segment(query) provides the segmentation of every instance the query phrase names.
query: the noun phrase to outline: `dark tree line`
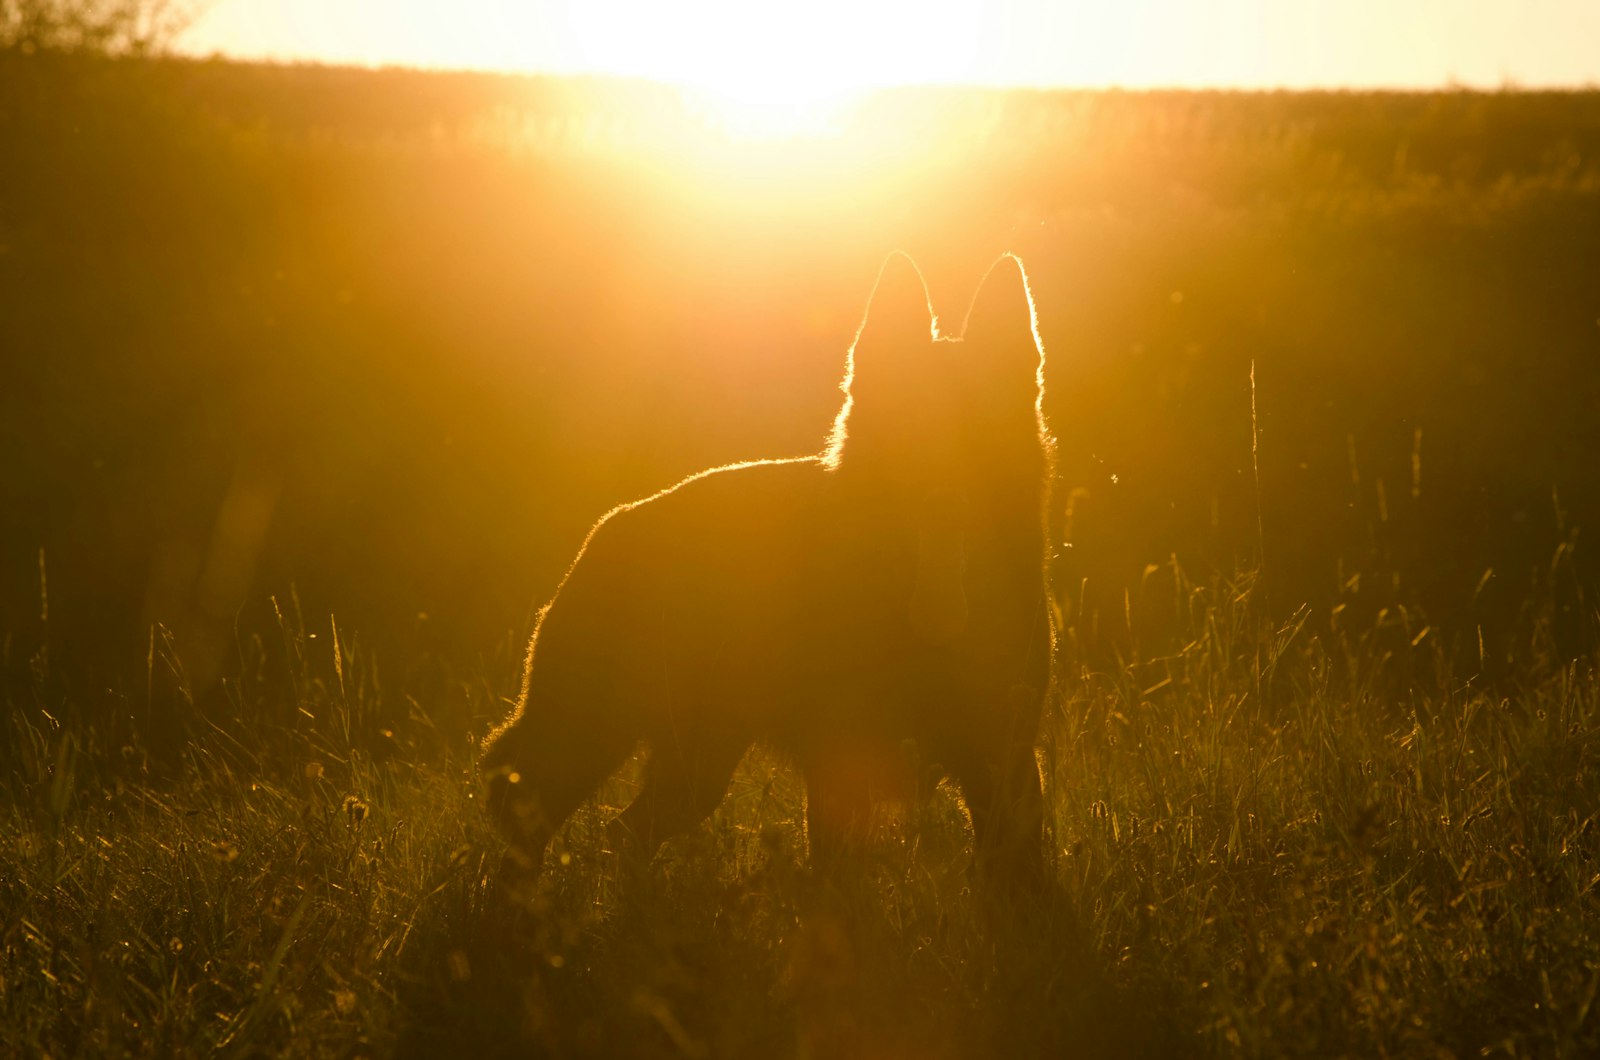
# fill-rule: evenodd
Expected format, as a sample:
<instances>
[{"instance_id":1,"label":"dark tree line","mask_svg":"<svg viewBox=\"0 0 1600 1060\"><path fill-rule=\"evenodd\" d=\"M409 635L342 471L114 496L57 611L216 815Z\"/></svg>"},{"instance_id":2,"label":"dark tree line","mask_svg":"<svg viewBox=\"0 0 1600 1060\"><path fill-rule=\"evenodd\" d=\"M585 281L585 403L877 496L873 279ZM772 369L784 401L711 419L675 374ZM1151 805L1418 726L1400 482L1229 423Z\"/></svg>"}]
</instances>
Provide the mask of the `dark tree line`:
<instances>
[{"instance_id":1,"label":"dark tree line","mask_svg":"<svg viewBox=\"0 0 1600 1060\"><path fill-rule=\"evenodd\" d=\"M0 0L0 53L77 53L115 55L148 55L162 52L193 17L191 6L183 0Z\"/></svg>"}]
</instances>

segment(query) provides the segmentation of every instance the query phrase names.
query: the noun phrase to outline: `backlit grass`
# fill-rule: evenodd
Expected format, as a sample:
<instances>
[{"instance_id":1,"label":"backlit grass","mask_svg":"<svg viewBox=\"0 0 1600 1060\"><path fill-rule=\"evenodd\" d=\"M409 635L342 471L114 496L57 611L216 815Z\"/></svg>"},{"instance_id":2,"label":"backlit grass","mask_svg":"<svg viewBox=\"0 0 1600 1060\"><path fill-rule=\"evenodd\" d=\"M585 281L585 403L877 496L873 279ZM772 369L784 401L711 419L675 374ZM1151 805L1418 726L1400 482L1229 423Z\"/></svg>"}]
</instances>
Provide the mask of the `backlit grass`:
<instances>
[{"instance_id":1,"label":"backlit grass","mask_svg":"<svg viewBox=\"0 0 1600 1060\"><path fill-rule=\"evenodd\" d=\"M146 756L135 728L121 747L102 746L96 728L55 721L46 697L68 687L40 660L32 702L11 703L0 880L0 1049L25 1055L446 1055L747 1056L1592 1055L1600 1038L1591 1010L1600 971L1594 669L1531 652L1515 688L1478 689L1420 641L1401 658L1297 621L1265 624L1244 582L1189 590L1188 641L1174 654L1099 673L1067 670L1042 743L1060 872L1051 892L999 909L972 892L964 819L948 791L891 818L849 871L819 879L803 866L802 788L779 760L753 751L712 825L668 848L644 874L626 878L603 847L604 809L583 810L555 847L544 885L528 902L507 898L493 884L500 846L479 812L468 731L503 709L493 680L458 681L451 703L407 703L399 728L365 724L407 696L357 651L283 620L284 673L243 652L252 680L229 682L233 717L191 718L205 729L169 769ZM630 782L625 770L599 801L624 803Z\"/></svg>"}]
</instances>

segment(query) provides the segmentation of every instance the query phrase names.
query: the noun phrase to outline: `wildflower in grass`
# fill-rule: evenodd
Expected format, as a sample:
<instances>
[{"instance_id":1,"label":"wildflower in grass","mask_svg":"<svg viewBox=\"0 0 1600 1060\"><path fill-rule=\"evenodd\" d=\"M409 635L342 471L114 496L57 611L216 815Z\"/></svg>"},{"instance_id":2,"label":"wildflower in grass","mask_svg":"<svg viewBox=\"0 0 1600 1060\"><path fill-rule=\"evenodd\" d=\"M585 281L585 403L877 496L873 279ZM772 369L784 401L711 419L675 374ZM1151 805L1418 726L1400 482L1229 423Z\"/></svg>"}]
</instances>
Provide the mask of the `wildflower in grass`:
<instances>
[{"instance_id":1,"label":"wildflower in grass","mask_svg":"<svg viewBox=\"0 0 1600 1060\"><path fill-rule=\"evenodd\" d=\"M369 809L369 804L359 796L353 793L345 797L342 804L342 810L345 814L352 830L358 830L366 819Z\"/></svg>"}]
</instances>

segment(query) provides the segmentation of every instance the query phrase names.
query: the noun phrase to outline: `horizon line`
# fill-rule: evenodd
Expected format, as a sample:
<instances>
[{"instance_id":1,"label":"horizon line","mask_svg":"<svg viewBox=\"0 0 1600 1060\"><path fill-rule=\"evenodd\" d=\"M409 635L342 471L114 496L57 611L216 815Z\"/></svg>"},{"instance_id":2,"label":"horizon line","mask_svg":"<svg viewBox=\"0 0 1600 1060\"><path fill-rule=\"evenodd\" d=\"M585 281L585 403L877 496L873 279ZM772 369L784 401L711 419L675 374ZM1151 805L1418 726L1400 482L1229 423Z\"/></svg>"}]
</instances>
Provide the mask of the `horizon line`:
<instances>
[{"instance_id":1,"label":"horizon line","mask_svg":"<svg viewBox=\"0 0 1600 1060\"><path fill-rule=\"evenodd\" d=\"M1314 93L1365 92L1399 94L1470 93L1482 94L1553 93L1579 94L1600 92L1600 79L1577 82L1538 82L1507 75L1493 83L1451 77L1442 82L1345 82L1341 83L1193 82L1050 82L962 79L868 83L828 93L831 98L854 98L882 92L947 89L1033 92L1222 93ZM153 57L262 66L327 68L376 72L405 72L448 75L477 75L570 80L590 79L644 84L715 95L720 94L717 87L688 80L601 69L567 69L395 61L377 61L309 55L238 54L218 49L202 53L179 46ZM800 106L806 104L775 101L771 106Z\"/></svg>"}]
</instances>

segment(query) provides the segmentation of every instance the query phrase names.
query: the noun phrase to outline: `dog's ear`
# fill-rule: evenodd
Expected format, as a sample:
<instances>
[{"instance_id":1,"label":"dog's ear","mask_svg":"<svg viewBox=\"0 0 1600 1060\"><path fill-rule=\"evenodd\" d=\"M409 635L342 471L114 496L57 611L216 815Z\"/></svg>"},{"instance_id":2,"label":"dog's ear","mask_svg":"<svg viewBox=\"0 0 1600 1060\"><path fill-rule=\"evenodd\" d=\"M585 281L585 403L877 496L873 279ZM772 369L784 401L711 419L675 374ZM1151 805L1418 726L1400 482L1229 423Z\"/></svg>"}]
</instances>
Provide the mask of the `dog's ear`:
<instances>
[{"instance_id":1,"label":"dog's ear","mask_svg":"<svg viewBox=\"0 0 1600 1060\"><path fill-rule=\"evenodd\" d=\"M1009 363L1014 358L1020 369L1024 363L1031 374L1037 370L1042 354L1035 332L1033 303L1023 263L1014 254L1005 254L992 265L982 281L970 307L962 333L964 344L980 347L985 358L1004 357Z\"/></svg>"},{"instance_id":2,"label":"dog's ear","mask_svg":"<svg viewBox=\"0 0 1600 1060\"><path fill-rule=\"evenodd\" d=\"M881 267L866 313L851 350L853 384L879 376L896 377L902 373L924 370L920 357L932 339L934 320L923 275L908 255L897 251L890 254Z\"/></svg>"}]
</instances>

